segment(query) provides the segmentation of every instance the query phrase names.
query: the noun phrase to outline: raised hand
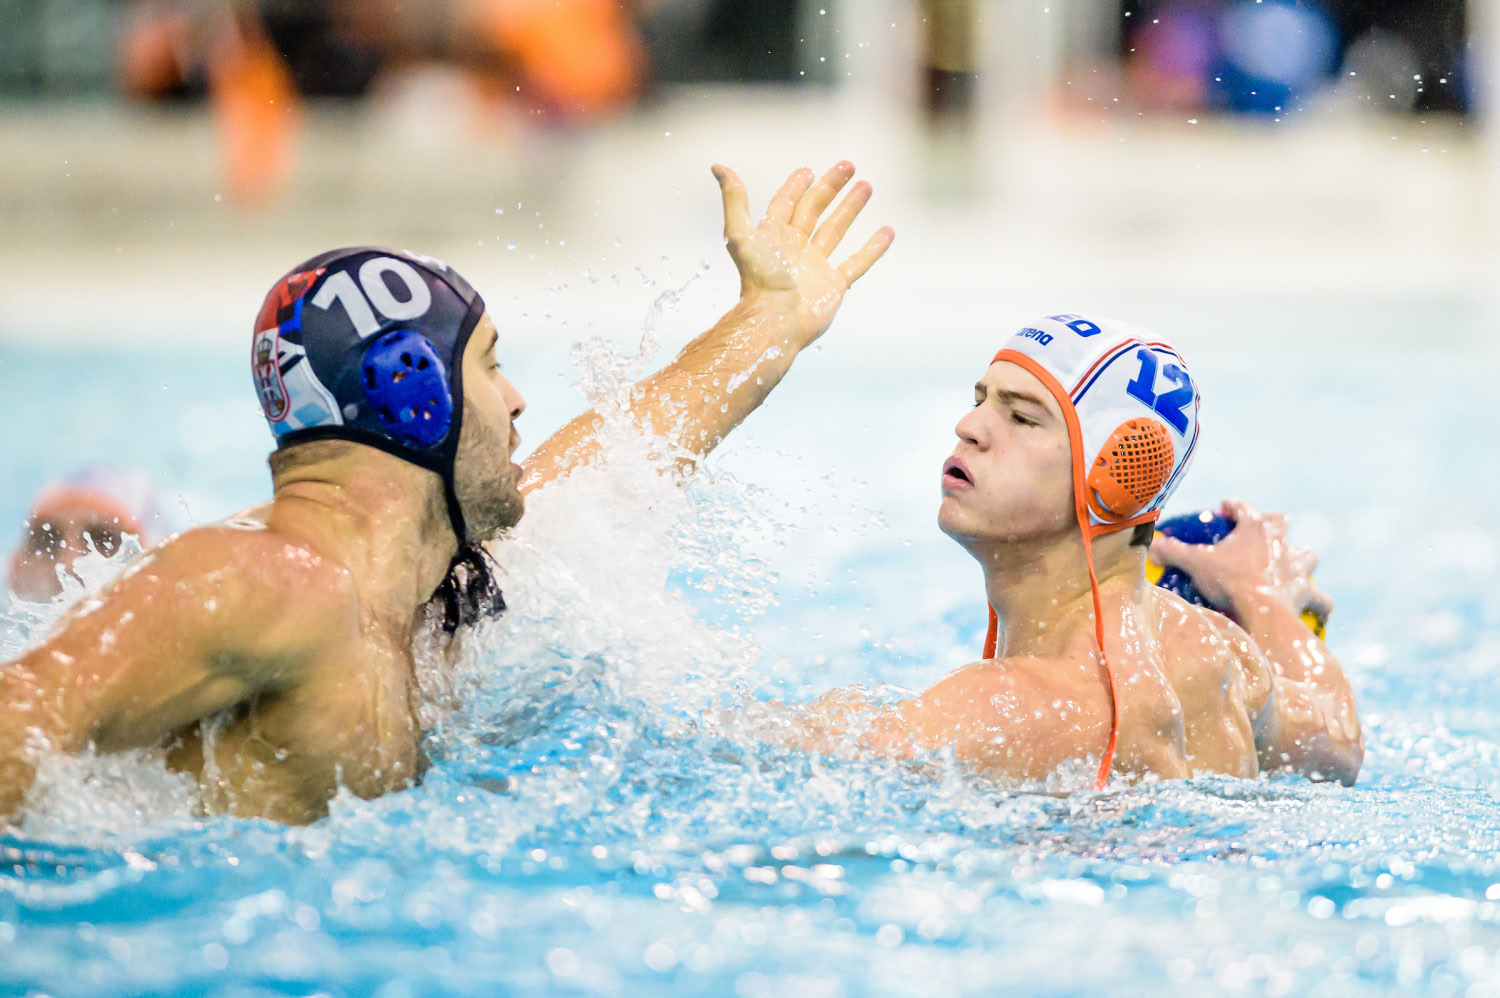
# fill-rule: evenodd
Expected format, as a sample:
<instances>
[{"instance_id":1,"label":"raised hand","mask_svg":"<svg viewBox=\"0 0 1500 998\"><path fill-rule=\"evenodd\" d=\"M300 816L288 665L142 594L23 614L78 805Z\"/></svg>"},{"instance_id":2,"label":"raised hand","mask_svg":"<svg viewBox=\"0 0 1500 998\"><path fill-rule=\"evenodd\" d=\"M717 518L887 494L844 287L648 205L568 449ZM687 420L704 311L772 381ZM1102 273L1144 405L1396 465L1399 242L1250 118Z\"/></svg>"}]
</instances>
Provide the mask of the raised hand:
<instances>
[{"instance_id":1,"label":"raised hand","mask_svg":"<svg viewBox=\"0 0 1500 998\"><path fill-rule=\"evenodd\" d=\"M1218 606L1242 607L1253 598L1273 597L1298 613L1310 608L1322 619L1332 613L1332 599L1317 589L1310 577L1319 560L1311 550L1287 544L1287 517L1279 513L1262 513L1245 501L1226 499L1220 512L1235 523L1234 531L1215 545L1192 545L1159 533L1149 549L1153 560L1165 567L1176 567L1189 574L1206 599Z\"/></svg>"},{"instance_id":2,"label":"raised hand","mask_svg":"<svg viewBox=\"0 0 1500 998\"><path fill-rule=\"evenodd\" d=\"M712 168L723 195L726 246L740 273L742 299L779 310L789 321L788 333L799 350L815 340L829 327L848 288L882 256L895 237L891 227L881 227L853 254L837 265L829 259L872 195L868 181L856 182L820 226L818 221L855 173L854 164L842 160L815 182L811 169L797 169L772 199L764 217L757 223L752 220L746 187L730 168L717 164Z\"/></svg>"}]
</instances>

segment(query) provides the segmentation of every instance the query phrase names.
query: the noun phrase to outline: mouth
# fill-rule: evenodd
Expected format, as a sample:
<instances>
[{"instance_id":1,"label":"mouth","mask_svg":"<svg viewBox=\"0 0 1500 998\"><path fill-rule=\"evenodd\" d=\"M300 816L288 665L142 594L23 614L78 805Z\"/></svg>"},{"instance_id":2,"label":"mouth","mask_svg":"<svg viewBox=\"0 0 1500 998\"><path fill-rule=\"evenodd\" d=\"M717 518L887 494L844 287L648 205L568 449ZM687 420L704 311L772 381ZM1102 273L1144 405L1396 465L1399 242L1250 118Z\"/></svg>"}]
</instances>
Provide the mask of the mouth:
<instances>
[{"instance_id":1,"label":"mouth","mask_svg":"<svg viewBox=\"0 0 1500 998\"><path fill-rule=\"evenodd\" d=\"M972 475L962 461L955 457L950 457L943 466L942 484L944 491L949 491L974 488L974 483Z\"/></svg>"}]
</instances>

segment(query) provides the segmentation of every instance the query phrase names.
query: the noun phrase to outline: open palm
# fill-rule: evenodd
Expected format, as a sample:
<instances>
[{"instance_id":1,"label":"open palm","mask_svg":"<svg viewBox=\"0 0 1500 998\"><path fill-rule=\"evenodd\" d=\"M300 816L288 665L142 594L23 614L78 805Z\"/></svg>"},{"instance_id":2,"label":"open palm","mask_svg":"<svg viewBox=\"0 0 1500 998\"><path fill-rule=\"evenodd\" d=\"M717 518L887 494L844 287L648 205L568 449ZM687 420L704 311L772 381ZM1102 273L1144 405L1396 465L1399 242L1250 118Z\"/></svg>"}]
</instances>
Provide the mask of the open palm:
<instances>
[{"instance_id":1,"label":"open palm","mask_svg":"<svg viewBox=\"0 0 1500 998\"><path fill-rule=\"evenodd\" d=\"M855 173L853 164L842 160L815 182L812 171L803 167L792 174L772 200L763 219L753 222L745 186L734 172L723 165L712 168L723 193L726 245L741 277L741 296L765 299L784 311L803 347L817 339L830 325L847 289L883 255L895 236L890 227L880 228L858 251L836 266L829 259L871 196L872 188L865 180L856 184L821 225L817 222Z\"/></svg>"}]
</instances>

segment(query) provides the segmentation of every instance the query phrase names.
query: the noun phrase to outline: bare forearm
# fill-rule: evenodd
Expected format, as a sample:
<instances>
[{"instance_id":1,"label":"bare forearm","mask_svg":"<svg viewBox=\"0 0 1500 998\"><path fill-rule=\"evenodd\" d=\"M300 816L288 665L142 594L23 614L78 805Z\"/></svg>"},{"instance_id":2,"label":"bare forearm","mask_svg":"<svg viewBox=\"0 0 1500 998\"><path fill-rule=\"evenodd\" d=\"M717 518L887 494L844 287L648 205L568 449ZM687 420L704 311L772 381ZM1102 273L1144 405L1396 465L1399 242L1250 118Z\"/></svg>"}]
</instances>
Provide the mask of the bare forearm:
<instances>
[{"instance_id":1,"label":"bare forearm","mask_svg":"<svg viewBox=\"0 0 1500 998\"><path fill-rule=\"evenodd\" d=\"M734 716L726 716L725 721L762 742L816 754L832 754L842 751L856 751L863 755L909 755L909 748L903 740L898 750L887 743L895 740L880 736L899 719L898 712L867 701L859 687L830 690L810 704L788 704L781 701L755 702Z\"/></svg>"},{"instance_id":2,"label":"bare forearm","mask_svg":"<svg viewBox=\"0 0 1500 998\"><path fill-rule=\"evenodd\" d=\"M75 747L69 739L56 696L48 696L34 670L24 660L0 665L0 818L13 814L20 806L35 777L38 750L42 747L71 749Z\"/></svg>"},{"instance_id":3,"label":"bare forearm","mask_svg":"<svg viewBox=\"0 0 1500 998\"><path fill-rule=\"evenodd\" d=\"M1363 759L1363 741L1353 691L1341 667L1322 641L1312 634L1294 610L1270 596L1260 595L1236 601L1235 613L1267 658L1275 675L1274 724L1261 750L1263 768L1272 770L1285 768L1353 784Z\"/></svg>"},{"instance_id":4,"label":"bare forearm","mask_svg":"<svg viewBox=\"0 0 1500 998\"><path fill-rule=\"evenodd\" d=\"M1352 714L1353 692L1340 664L1324 644L1302 621L1297 612L1273 596L1254 594L1235 600L1233 609L1237 619L1269 659L1278 677L1313 687L1348 705Z\"/></svg>"},{"instance_id":5,"label":"bare forearm","mask_svg":"<svg viewBox=\"0 0 1500 998\"><path fill-rule=\"evenodd\" d=\"M792 306L769 295L748 295L711 328L688 344L668 366L632 386L630 417L640 429L656 434L697 458L706 455L751 412L760 405L788 371L801 347L793 333L799 320ZM523 488L525 492L588 462L599 448L595 437L603 420L598 411L590 410L571 421L540 446L527 461Z\"/></svg>"},{"instance_id":6,"label":"bare forearm","mask_svg":"<svg viewBox=\"0 0 1500 998\"><path fill-rule=\"evenodd\" d=\"M638 420L649 420L659 433L665 433L678 445L698 456L706 455L761 404L790 368L801 346L793 334L798 321L792 307L766 295L741 299L716 325L687 345L670 366L638 383L632 409Z\"/></svg>"}]
</instances>

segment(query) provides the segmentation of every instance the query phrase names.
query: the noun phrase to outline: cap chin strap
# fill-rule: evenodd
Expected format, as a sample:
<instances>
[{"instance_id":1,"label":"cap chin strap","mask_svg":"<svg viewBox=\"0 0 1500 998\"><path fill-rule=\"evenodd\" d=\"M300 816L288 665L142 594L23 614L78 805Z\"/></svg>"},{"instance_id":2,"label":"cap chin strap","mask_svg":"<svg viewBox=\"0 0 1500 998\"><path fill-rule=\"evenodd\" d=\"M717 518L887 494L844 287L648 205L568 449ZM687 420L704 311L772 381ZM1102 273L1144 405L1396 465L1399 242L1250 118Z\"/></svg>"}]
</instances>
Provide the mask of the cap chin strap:
<instances>
[{"instance_id":1,"label":"cap chin strap","mask_svg":"<svg viewBox=\"0 0 1500 998\"><path fill-rule=\"evenodd\" d=\"M1101 660L1105 667L1110 692L1111 716L1108 742L1095 779L1095 789L1104 789L1112 769L1118 743L1120 712L1116 677L1106 652L1101 595L1094 562L1092 543L1096 538L1147 522L1156 522L1161 511L1148 512L1117 523L1095 525L1091 523L1087 502L1087 483L1081 427L1077 412L1069 395L1053 375L1032 357L1015 350L1001 349L991 362L1013 362L1038 378L1059 403L1067 428L1071 449L1075 516L1082 538L1093 603L1095 634ZM983 653L985 659L995 658L998 642L998 617L992 605L989 609L989 626Z\"/></svg>"}]
</instances>

